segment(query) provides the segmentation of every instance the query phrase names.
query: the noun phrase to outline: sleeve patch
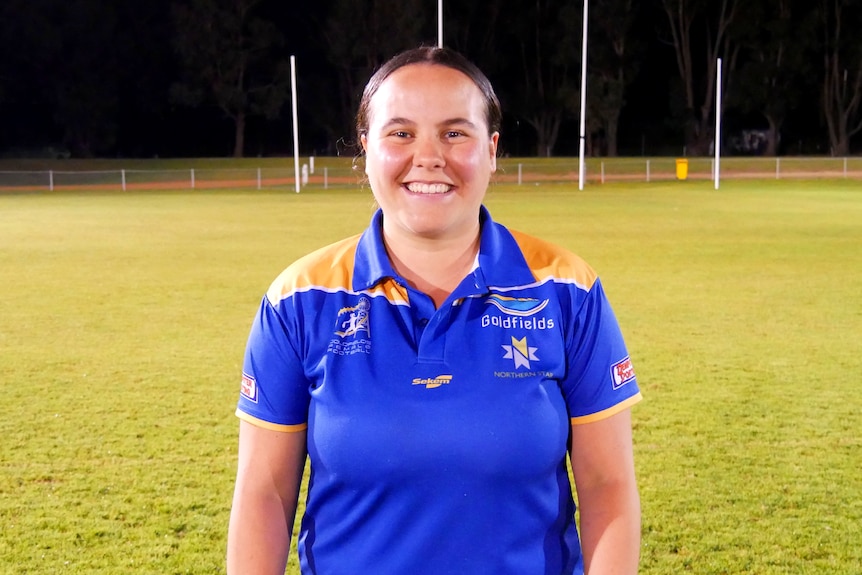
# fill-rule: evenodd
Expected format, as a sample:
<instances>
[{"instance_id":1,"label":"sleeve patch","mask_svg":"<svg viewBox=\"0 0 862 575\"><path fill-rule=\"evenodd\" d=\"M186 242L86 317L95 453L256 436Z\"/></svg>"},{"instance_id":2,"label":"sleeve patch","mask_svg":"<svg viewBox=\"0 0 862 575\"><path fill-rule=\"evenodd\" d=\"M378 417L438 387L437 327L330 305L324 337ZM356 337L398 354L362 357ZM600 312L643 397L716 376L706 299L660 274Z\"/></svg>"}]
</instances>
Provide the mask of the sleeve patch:
<instances>
[{"instance_id":1,"label":"sleeve patch","mask_svg":"<svg viewBox=\"0 0 862 575\"><path fill-rule=\"evenodd\" d=\"M243 373L241 383L241 396L254 403L258 403L258 390L255 379L251 376Z\"/></svg>"},{"instance_id":2,"label":"sleeve patch","mask_svg":"<svg viewBox=\"0 0 862 575\"><path fill-rule=\"evenodd\" d=\"M614 390L618 389L624 385L635 379L635 374L630 357L628 356L611 366L611 376Z\"/></svg>"}]
</instances>

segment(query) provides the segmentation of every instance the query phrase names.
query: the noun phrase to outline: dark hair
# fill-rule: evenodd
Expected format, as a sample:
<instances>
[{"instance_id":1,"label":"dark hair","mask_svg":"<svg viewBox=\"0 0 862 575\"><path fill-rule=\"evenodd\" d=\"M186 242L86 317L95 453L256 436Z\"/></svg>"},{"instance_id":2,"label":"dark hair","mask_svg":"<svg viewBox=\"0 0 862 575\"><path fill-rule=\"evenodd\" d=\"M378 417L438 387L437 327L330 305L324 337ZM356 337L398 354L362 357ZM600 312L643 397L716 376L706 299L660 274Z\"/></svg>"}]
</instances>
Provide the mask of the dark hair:
<instances>
[{"instance_id":1,"label":"dark hair","mask_svg":"<svg viewBox=\"0 0 862 575\"><path fill-rule=\"evenodd\" d=\"M500 130L502 114L499 101L489 80L481 70L460 53L446 47L418 47L397 54L382 65L371 77L365 87L359 104L355 122L357 138L368 133L370 101L384 81L397 70L411 64L427 64L444 66L461 72L470 78L483 94L485 101L485 115L489 130L489 135Z\"/></svg>"}]
</instances>

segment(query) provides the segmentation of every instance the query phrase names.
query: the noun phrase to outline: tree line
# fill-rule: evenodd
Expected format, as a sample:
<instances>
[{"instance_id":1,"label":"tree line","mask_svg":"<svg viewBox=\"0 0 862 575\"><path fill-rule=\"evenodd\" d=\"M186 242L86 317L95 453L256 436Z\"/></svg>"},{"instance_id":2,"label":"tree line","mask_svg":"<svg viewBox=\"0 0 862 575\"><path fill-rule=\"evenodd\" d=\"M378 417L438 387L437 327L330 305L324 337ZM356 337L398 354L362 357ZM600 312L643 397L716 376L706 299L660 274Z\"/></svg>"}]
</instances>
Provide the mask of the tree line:
<instances>
[{"instance_id":1,"label":"tree line","mask_svg":"<svg viewBox=\"0 0 862 575\"><path fill-rule=\"evenodd\" d=\"M122 155L249 155L286 153L290 148L290 55L296 55L303 153L333 154L352 145L352 119L363 84L378 65L404 47L437 43L437 3L430 0L173 0L113 0L6 0L0 8L0 150L54 144L80 157ZM674 144L690 155L708 154L714 145L716 64L722 58L722 114L735 128L756 127L763 138L760 154L811 152L848 155L862 130L862 38L862 1L853 0L603 0L590 2L586 125L588 154L597 155L632 154ZM583 0L451 0L444 6L444 43L473 59L494 82L504 107L504 153L545 156L572 151L580 105Z\"/></svg>"}]
</instances>

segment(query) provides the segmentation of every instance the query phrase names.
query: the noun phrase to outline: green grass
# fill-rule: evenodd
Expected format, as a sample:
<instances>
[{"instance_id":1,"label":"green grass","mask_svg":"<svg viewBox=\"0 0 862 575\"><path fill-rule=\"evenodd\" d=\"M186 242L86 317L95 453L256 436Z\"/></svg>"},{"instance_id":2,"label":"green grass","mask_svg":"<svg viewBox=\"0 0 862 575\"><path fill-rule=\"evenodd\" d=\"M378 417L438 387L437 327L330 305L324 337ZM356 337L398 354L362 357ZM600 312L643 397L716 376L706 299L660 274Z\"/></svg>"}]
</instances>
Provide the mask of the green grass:
<instances>
[{"instance_id":1,"label":"green grass","mask_svg":"<svg viewBox=\"0 0 862 575\"><path fill-rule=\"evenodd\" d=\"M310 249L363 229L373 208L369 191L356 188L299 194L271 192L94 193L0 195L0 361L5 408L0 423L0 573L222 573L227 521L235 469L237 423L233 415L245 337L260 296L283 266ZM862 406L862 194L857 184L840 181L800 182L726 182L718 192L705 182L591 186L580 192L570 186L494 187L486 201L498 221L569 246L599 270L626 335L646 400L634 409L636 453L644 516L642 573L848 574L862 565L862 440L858 431Z\"/></svg>"}]
</instances>

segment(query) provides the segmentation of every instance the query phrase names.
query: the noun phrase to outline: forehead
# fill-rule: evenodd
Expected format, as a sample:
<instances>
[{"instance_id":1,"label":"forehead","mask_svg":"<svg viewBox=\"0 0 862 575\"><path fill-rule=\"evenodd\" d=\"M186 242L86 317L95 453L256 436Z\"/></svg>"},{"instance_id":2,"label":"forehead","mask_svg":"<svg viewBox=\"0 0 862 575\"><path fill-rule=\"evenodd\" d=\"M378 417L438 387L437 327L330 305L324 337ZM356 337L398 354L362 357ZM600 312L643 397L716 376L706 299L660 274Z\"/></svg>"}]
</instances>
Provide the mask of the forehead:
<instances>
[{"instance_id":1,"label":"forehead","mask_svg":"<svg viewBox=\"0 0 862 575\"><path fill-rule=\"evenodd\" d=\"M451 116L468 117L473 120L484 119L485 106L484 97L480 89L469 76L458 70L445 66L434 64L419 63L405 66L395 71L384 80L369 102L372 122L375 118L383 120L394 116L411 118L415 116L445 113Z\"/></svg>"}]
</instances>

